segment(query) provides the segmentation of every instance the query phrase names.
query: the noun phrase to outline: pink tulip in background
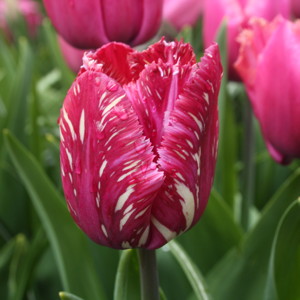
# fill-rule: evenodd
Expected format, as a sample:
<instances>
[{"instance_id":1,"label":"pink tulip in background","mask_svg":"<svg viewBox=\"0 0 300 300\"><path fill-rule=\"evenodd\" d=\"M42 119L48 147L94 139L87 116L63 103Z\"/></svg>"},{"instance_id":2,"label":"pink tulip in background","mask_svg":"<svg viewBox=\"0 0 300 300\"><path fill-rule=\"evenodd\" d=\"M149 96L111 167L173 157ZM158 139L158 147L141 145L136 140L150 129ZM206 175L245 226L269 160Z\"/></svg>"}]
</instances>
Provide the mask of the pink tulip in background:
<instances>
[{"instance_id":1,"label":"pink tulip in background","mask_svg":"<svg viewBox=\"0 0 300 300\"><path fill-rule=\"evenodd\" d=\"M185 25L194 25L202 13L203 7L203 0L164 0L163 11L163 18L171 24L178 30L182 29Z\"/></svg>"},{"instance_id":2,"label":"pink tulip in background","mask_svg":"<svg viewBox=\"0 0 300 300\"><path fill-rule=\"evenodd\" d=\"M121 43L111 43L94 52L85 53L83 66L67 95L60 115L61 147L61 172L64 191L70 212L78 225L95 242L114 248L142 247L152 249L160 247L176 236L189 229L198 221L206 206L213 180L216 160L218 135L218 122L217 101L222 71L218 47L216 44L207 49L201 62L197 63L191 45L178 42L167 43L163 39L142 52L138 52Z\"/></svg>"},{"instance_id":3,"label":"pink tulip in background","mask_svg":"<svg viewBox=\"0 0 300 300\"><path fill-rule=\"evenodd\" d=\"M291 2L291 7L292 15L297 18L300 18L300 1L298 0L290 0Z\"/></svg>"},{"instance_id":4,"label":"pink tulip in background","mask_svg":"<svg viewBox=\"0 0 300 300\"><path fill-rule=\"evenodd\" d=\"M237 58L239 46L236 39L241 30L247 27L248 22L251 17L255 16L264 18L271 21L276 15L280 14L285 17L289 17L289 0L210 0L206 0L204 3L204 16L203 25L204 45L207 47L215 40L220 26L225 17L227 21L227 43L228 51L229 77L232 79L239 79L233 67L233 64Z\"/></svg>"},{"instance_id":5,"label":"pink tulip in background","mask_svg":"<svg viewBox=\"0 0 300 300\"><path fill-rule=\"evenodd\" d=\"M43 0L44 4L48 14L53 24L58 32L68 43L77 48L86 49L95 49L111 41L120 41L134 46L146 42L155 35L160 26L161 20L163 0L120 0L116 1L108 0L58 0Z\"/></svg>"},{"instance_id":6,"label":"pink tulip in background","mask_svg":"<svg viewBox=\"0 0 300 300\"><path fill-rule=\"evenodd\" d=\"M11 31L9 24L18 20L21 15L25 19L28 29L29 34L33 37L36 33L36 31L41 22L42 18L39 8L38 3L32 0L16 0L10 1L0 0L0 27L5 33L10 38L13 34Z\"/></svg>"},{"instance_id":7,"label":"pink tulip in background","mask_svg":"<svg viewBox=\"0 0 300 300\"><path fill-rule=\"evenodd\" d=\"M269 23L262 19L253 19L250 24L250 28L242 33L239 38L241 45L240 54L235 66L245 84L256 116L260 124L269 152L276 161L280 163L288 163L294 158L300 157L300 128L299 124L300 108L300 95L299 91L300 73L300 62L299 58L300 50L300 21L293 23L278 16L273 22Z\"/></svg>"},{"instance_id":8,"label":"pink tulip in background","mask_svg":"<svg viewBox=\"0 0 300 300\"><path fill-rule=\"evenodd\" d=\"M78 72L82 64L82 59L85 52L85 50L79 49L73 47L65 41L62 37L58 36L58 41L61 51L66 63L73 72L76 73Z\"/></svg>"}]
</instances>

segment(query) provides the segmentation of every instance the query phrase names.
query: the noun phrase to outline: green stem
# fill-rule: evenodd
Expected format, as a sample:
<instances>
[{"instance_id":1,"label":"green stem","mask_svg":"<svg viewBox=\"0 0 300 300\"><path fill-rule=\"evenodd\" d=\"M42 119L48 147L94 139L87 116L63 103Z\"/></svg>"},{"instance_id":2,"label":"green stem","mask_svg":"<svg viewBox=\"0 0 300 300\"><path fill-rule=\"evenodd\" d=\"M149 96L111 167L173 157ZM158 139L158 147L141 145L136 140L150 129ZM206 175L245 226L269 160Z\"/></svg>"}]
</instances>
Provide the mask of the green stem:
<instances>
[{"instance_id":1,"label":"green stem","mask_svg":"<svg viewBox=\"0 0 300 300\"><path fill-rule=\"evenodd\" d=\"M245 112L245 130L244 153L244 175L243 179L244 189L244 195L242 203L241 214L241 223L245 231L249 230L250 216L250 211L253 204L254 186L254 174L255 170L254 155L255 147L254 122L252 109L249 101L250 100L246 99Z\"/></svg>"},{"instance_id":2,"label":"green stem","mask_svg":"<svg viewBox=\"0 0 300 300\"><path fill-rule=\"evenodd\" d=\"M141 300L159 300L159 291L158 276L155 250L138 249L138 253L140 268L141 293Z\"/></svg>"}]
</instances>

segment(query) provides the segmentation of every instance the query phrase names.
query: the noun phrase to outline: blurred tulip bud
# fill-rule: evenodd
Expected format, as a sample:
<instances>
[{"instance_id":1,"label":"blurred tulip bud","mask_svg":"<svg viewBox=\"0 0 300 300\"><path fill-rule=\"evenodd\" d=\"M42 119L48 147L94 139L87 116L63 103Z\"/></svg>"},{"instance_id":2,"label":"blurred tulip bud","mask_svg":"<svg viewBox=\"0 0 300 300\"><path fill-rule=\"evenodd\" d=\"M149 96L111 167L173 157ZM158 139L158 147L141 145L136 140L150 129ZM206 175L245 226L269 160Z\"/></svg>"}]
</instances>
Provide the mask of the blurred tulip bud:
<instances>
[{"instance_id":1,"label":"blurred tulip bud","mask_svg":"<svg viewBox=\"0 0 300 300\"><path fill-rule=\"evenodd\" d=\"M292 0L290 1L291 7L292 15L297 18L300 18L300 1L298 0Z\"/></svg>"},{"instance_id":2,"label":"blurred tulip bud","mask_svg":"<svg viewBox=\"0 0 300 300\"><path fill-rule=\"evenodd\" d=\"M66 63L69 67L74 73L78 73L79 70L82 64L82 59L85 52L85 50L75 48L66 42L62 37L58 36L58 43L60 47L61 51Z\"/></svg>"},{"instance_id":3,"label":"blurred tulip bud","mask_svg":"<svg viewBox=\"0 0 300 300\"><path fill-rule=\"evenodd\" d=\"M218 122L217 101L222 71L218 47L216 43L207 49L201 62L197 63L191 45L178 42L166 43L163 39L142 52L138 52L121 43L111 43L94 52L86 53L83 60L83 65L64 102L60 117L61 147L61 172L64 191L70 212L77 224L91 239L100 244L115 248L141 247L151 249L160 247L176 236L191 228L198 221L206 206L213 181L218 141Z\"/></svg>"},{"instance_id":4,"label":"blurred tulip bud","mask_svg":"<svg viewBox=\"0 0 300 300\"><path fill-rule=\"evenodd\" d=\"M243 31L239 38L241 45L239 56L235 66L244 82L256 116L260 124L264 138L271 156L279 163L288 163L294 158L300 157L300 126L298 125L300 113L300 95L299 91L300 73L300 62L299 58L300 48L300 21L293 23L279 17L270 23L262 19L255 18L251 20L249 29Z\"/></svg>"},{"instance_id":5,"label":"blurred tulip bud","mask_svg":"<svg viewBox=\"0 0 300 300\"><path fill-rule=\"evenodd\" d=\"M53 24L60 35L70 44L74 47L82 49L95 49L111 41L117 41L126 43L133 46L144 43L154 36L159 28L161 22L162 8L162 0L120 0L116 1L108 0L58 0L43 0L44 4L48 14Z\"/></svg>"},{"instance_id":6,"label":"blurred tulip bud","mask_svg":"<svg viewBox=\"0 0 300 300\"><path fill-rule=\"evenodd\" d=\"M203 6L203 0L164 0L163 11L163 18L176 28L178 30L182 29L185 26L190 25L194 25L200 16L202 12Z\"/></svg>"},{"instance_id":7,"label":"blurred tulip bud","mask_svg":"<svg viewBox=\"0 0 300 300\"><path fill-rule=\"evenodd\" d=\"M239 45L236 39L241 30L247 27L248 20L252 17L261 17L271 21L276 15L280 14L286 17L289 15L289 0L210 0L206 0L204 7L204 21L203 25L204 45L207 47L216 39L219 27L224 19L227 23L227 44L228 54L229 78L235 80L240 79L233 66L233 64L237 58Z\"/></svg>"},{"instance_id":8,"label":"blurred tulip bud","mask_svg":"<svg viewBox=\"0 0 300 300\"><path fill-rule=\"evenodd\" d=\"M12 39L14 35L10 28L10 24L19 21L23 17L25 21L27 26L28 32L32 37L36 34L36 31L41 22L42 18L37 2L32 0L0 0L0 27L4 32L6 36L10 39Z\"/></svg>"}]
</instances>

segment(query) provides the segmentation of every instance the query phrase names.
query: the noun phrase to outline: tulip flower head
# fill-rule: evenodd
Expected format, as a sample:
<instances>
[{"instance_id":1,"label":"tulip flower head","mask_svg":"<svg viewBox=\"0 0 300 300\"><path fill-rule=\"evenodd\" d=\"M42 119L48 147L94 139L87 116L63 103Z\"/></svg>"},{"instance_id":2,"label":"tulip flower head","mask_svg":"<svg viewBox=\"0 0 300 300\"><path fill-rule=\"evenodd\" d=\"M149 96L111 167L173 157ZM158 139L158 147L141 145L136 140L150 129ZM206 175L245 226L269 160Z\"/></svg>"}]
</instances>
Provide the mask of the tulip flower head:
<instances>
[{"instance_id":1,"label":"tulip flower head","mask_svg":"<svg viewBox=\"0 0 300 300\"><path fill-rule=\"evenodd\" d=\"M234 62L237 58L238 54L239 45L236 39L242 29L247 27L248 22L251 17L261 17L271 21L276 15L280 14L286 18L289 14L289 0L212 0L206 0L204 6L204 15L203 26L204 44L206 47L212 43L217 37L218 31L223 21L226 20L227 36L228 62L229 68L229 75L230 79L236 80L240 78L233 67Z\"/></svg>"},{"instance_id":2,"label":"tulip flower head","mask_svg":"<svg viewBox=\"0 0 300 300\"><path fill-rule=\"evenodd\" d=\"M86 53L83 60L83 65L64 102L60 118L61 144L61 170L63 186L69 209L75 221L84 232L97 243L115 248L142 247L152 249L160 247L176 236L187 230L198 221L205 208L212 185L217 151L218 125L217 101L222 71L218 47L216 43L207 49L201 62L197 63L191 45L180 42L167 43L163 39L142 52L138 52L121 43L111 43L94 52Z\"/></svg>"},{"instance_id":3,"label":"tulip flower head","mask_svg":"<svg viewBox=\"0 0 300 300\"><path fill-rule=\"evenodd\" d=\"M70 44L74 47L82 49L95 49L111 41L123 42L133 46L141 44L147 41L155 35L161 23L162 7L162 0L117 0L119 1L105 0L44 0L44 4L47 12L54 26L60 35Z\"/></svg>"},{"instance_id":4,"label":"tulip flower head","mask_svg":"<svg viewBox=\"0 0 300 300\"><path fill-rule=\"evenodd\" d=\"M300 128L299 124L300 108L300 95L299 91L300 73L300 63L299 59L300 47L300 21L293 23L279 17L269 23L262 19L253 18L250 23L250 28L242 32L239 38L241 45L239 57L235 64L236 68L244 82L255 114L260 124L264 138L271 156L279 163L283 164L288 163L294 158L300 158Z\"/></svg>"}]
</instances>

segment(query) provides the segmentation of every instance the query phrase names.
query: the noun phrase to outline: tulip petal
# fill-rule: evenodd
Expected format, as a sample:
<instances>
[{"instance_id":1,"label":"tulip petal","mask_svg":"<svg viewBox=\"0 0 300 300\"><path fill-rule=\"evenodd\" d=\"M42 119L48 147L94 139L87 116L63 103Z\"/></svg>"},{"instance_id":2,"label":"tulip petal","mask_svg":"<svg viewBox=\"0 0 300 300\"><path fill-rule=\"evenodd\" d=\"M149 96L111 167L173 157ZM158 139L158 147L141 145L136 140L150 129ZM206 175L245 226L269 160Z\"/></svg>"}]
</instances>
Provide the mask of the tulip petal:
<instances>
[{"instance_id":1,"label":"tulip petal","mask_svg":"<svg viewBox=\"0 0 300 300\"><path fill-rule=\"evenodd\" d=\"M132 48L122 43L113 42L109 44L102 47L96 51L87 53L84 58L84 64L81 73L87 70L95 70L103 73L112 78L122 85L130 82L133 78L131 67L128 62L130 54L135 52Z\"/></svg>"},{"instance_id":2,"label":"tulip petal","mask_svg":"<svg viewBox=\"0 0 300 300\"><path fill-rule=\"evenodd\" d=\"M143 127L144 133L152 142L157 159L156 159L159 169L164 172L166 178L162 187L154 202L152 210L152 223L149 242L145 247L150 248L157 248L176 236L190 228L200 217L205 207L212 183L216 158L218 131L217 98L220 84L222 70L218 49L215 44L209 48L201 62L195 66L164 63L160 60L158 64L149 64L142 73L136 83L132 83L126 88L126 92L129 97Z\"/></svg>"},{"instance_id":3,"label":"tulip petal","mask_svg":"<svg viewBox=\"0 0 300 300\"><path fill-rule=\"evenodd\" d=\"M142 6L143 12L142 10L143 17L142 22L139 29L139 32L135 38L131 43L134 46L141 44L148 41L149 39L153 37L161 25L162 11L163 0L152 1L146 0L137 0L141 3L142 1Z\"/></svg>"},{"instance_id":4,"label":"tulip petal","mask_svg":"<svg viewBox=\"0 0 300 300\"><path fill-rule=\"evenodd\" d=\"M110 42L106 35L105 28L103 22L101 6L101 1L97 0L89 1L88 6L86 1L78 0L62 0L58 1L48 0L43 0L44 4L48 14L54 26L60 35L69 43L76 48L87 49L93 49L97 48L101 45Z\"/></svg>"},{"instance_id":5,"label":"tulip petal","mask_svg":"<svg viewBox=\"0 0 300 300\"><path fill-rule=\"evenodd\" d=\"M157 170L150 141L143 136L141 127L124 91L119 84L102 73L91 71L86 71L79 76L68 93L63 106L60 118L61 142L61 159L63 187L70 211L77 224L96 242L115 248L139 247L143 245L148 239L152 202L163 182L164 173Z\"/></svg>"}]
</instances>

